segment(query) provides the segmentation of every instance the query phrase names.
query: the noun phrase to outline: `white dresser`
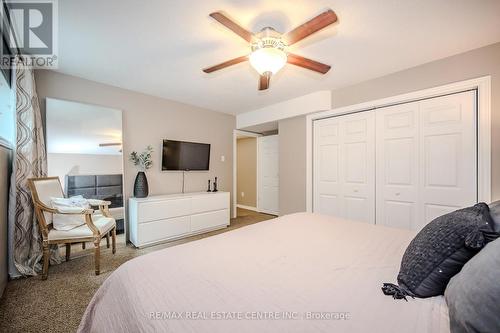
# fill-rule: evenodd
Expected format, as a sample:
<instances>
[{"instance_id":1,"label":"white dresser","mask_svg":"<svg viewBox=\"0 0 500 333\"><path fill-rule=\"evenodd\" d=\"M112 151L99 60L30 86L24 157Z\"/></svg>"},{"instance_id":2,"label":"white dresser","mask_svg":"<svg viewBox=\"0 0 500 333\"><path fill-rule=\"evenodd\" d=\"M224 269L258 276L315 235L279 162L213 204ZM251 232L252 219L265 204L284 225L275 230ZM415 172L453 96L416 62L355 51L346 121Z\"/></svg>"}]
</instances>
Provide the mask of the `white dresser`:
<instances>
[{"instance_id":1,"label":"white dresser","mask_svg":"<svg viewBox=\"0 0 500 333\"><path fill-rule=\"evenodd\" d=\"M189 236L227 227L230 223L230 192L198 192L196 193L172 194L168 195L152 196L145 198L129 198L129 218L130 240L137 247L143 247L165 241Z\"/></svg>"}]
</instances>

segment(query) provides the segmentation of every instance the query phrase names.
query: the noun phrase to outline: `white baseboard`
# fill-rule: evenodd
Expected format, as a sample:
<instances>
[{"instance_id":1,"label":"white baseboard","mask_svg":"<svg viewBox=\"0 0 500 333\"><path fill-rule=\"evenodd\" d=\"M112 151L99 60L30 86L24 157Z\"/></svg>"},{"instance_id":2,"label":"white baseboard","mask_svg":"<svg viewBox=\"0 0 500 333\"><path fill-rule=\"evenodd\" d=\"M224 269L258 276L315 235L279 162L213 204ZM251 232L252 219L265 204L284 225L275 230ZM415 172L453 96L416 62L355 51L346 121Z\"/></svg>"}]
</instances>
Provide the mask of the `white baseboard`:
<instances>
[{"instance_id":1,"label":"white baseboard","mask_svg":"<svg viewBox=\"0 0 500 333\"><path fill-rule=\"evenodd\" d=\"M240 208L253 211L257 211L257 208L255 207L249 206L238 204L237 203L237 208Z\"/></svg>"}]
</instances>

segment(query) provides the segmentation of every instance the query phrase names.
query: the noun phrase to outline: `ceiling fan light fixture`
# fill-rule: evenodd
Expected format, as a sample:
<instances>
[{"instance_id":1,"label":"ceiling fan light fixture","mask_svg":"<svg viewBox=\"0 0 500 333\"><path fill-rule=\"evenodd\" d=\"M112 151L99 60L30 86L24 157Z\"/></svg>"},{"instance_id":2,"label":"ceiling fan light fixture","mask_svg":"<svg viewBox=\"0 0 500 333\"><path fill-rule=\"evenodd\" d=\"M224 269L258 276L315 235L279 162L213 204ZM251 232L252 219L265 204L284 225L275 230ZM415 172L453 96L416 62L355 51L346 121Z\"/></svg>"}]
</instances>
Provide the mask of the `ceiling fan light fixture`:
<instances>
[{"instance_id":1,"label":"ceiling fan light fixture","mask_svg":"<svg viewBox=\"0 0 500 333\"><path fill-rule=\"evenodd\" d=\"M337 21L337 17L333 10L328 9L305 23L290 31L284 34L277 31L271 27L265 27L259 32L255 34L247 30L232 20L223 13L219 11L211 13L210 16L249 43L251 47L251 51L250 55L241 56L207 68L203 68L203 72L210 73L249 60L250 64L260 74L259 83L259 90L264 90L268 89L271 76L276 73L287 63L323 74L327 73L332 68L328 65L287 52L288 46L292 45L298 42Z\"/></svg>"},{"instance_id":2,"label":"ceiling fan light fixture","mask_svg":"<svg viewBox=\"0 0 500 333\"><path fill-rule=\"evenodd\" d=\"M285 51L281 49L273 47L264 47L255 50L250 54L249 59L250 63L255 70L261 75L267 72L271 72L274 76L287 62L287 55Z\"/></svg>"}]
</instances>

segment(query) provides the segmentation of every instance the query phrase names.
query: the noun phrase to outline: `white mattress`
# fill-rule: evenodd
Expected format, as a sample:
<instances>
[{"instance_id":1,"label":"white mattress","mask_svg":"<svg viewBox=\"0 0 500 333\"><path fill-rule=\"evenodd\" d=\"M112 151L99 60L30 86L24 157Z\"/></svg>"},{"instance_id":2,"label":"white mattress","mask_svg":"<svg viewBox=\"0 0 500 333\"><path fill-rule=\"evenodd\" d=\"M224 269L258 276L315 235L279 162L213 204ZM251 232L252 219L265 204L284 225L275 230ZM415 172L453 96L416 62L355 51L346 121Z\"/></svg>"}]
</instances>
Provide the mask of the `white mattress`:
<instances>
[{"instance_id":1,"label":"white mattress","mask_svg":"<svg viewBox=\"0 0 500 333\"><path fill-rule=\"evenodd\" d=\"M302 213L282 217L211 237L158 251L132 260L119 267L102 285L90 303L80 325L79 332L253 332L449 332L448 312L443 296L424 299L395 300L381 293L382 282L395 282L402 255L414 232L340 220L331 217ZM332 317L345 316L349 319L333 319L311 320L305 319L312 312ZM280 318L272 320L257 320L256 316Z\"/></svg>"}]
</instances>

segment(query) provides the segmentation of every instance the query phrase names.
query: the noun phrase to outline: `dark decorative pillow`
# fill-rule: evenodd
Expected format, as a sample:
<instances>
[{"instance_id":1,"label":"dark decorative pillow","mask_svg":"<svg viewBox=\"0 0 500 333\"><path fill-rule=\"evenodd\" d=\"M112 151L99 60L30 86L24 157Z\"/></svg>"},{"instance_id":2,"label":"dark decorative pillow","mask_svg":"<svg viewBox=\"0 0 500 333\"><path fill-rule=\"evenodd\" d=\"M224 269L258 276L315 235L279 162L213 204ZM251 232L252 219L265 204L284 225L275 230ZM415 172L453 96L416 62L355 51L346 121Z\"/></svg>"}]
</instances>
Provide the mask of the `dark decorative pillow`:
<instances>
[{"instance_id":1,"label":"dark decorative pillow","mask_svg":"<svg viewBox=\"0 0 500 333\"><path fill-rule=\"evenodd\" d=\"M420 297L429 297L443 294L450 279L459 272L465 263L490 241L496 239L499 235L494 231L493 222L490 216L488 205L480 203L472 207L466 208L438 217L423 228L410 243L402 259L401 266L398 278L399 287L387 283L383 288L384 293L392 295L396 298L402 298L406 295Z\"/></svg>"},{"instance_id":2,"label":"dark decorative pillow","mask_svg":"<svg viewBox=\"0 0 500 333\"><path fill-rule=\"evenodd\" d=\"M445 292L445 297L448 305L450 318L450 328L453 333L472 332L500 332L500 243L500 239L490 243L473 258L465 264L461 271L450 280Z\"/></svg>"}]
</instances>

